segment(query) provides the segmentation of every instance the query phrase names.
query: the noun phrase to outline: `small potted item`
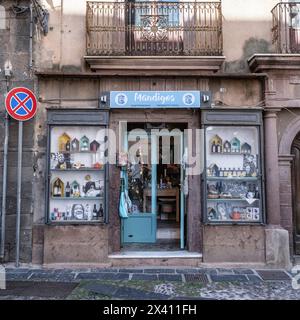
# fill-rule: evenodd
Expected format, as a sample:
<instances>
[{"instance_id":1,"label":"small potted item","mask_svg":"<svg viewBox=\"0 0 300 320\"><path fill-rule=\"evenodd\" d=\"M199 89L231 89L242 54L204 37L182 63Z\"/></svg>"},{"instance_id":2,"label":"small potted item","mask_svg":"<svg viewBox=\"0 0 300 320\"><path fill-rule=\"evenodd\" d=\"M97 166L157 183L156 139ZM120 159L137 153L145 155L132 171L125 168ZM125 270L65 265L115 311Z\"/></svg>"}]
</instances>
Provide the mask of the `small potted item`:
<instances>
[{"instance_id":1,"label":"small potted item","mask_svg":"<svg viewBox=\"0 0 300 320\"><path fill-rule=\"evenodd\" d=\"M232 214L231 213L232 220L240 220L241 218L241 214L239 210L237 209L239 208L234 208Z\"/></svg>"}]
</instances>

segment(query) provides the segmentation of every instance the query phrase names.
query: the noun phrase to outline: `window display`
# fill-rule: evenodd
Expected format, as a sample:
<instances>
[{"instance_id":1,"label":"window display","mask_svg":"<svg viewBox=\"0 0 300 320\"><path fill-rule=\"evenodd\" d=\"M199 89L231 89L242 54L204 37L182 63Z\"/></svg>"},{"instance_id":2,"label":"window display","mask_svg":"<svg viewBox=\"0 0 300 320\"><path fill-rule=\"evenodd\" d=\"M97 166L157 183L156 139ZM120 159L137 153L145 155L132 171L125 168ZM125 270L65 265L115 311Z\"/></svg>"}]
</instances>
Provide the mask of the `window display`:
<instances>
[{"instance_id":1,"label":"window display","mask_svg":"<svg viewBox=\"0 0 300 320\"><path fill-rule=\"evenodd\" d=\"M50 131L49 173L48 186L48 221L53 222L104 222L105 218L105 181L106 175L104 154L105 143L105 139L103 127L89 126L51 126Z\"/></svg>"},{"instance_id":2,"label":"window display","mask_svg":"<svg viewBox=\"0 0 300 320\"><path fill-rule=\"evenodd\" d=\"M205 182L206 188L205 192L206 204L206 222L211 223L249 223L262 222L262 195L259 128L255 126L207 126L205 131L206 139L206 169Z\"/></svg>"}]
</instances>

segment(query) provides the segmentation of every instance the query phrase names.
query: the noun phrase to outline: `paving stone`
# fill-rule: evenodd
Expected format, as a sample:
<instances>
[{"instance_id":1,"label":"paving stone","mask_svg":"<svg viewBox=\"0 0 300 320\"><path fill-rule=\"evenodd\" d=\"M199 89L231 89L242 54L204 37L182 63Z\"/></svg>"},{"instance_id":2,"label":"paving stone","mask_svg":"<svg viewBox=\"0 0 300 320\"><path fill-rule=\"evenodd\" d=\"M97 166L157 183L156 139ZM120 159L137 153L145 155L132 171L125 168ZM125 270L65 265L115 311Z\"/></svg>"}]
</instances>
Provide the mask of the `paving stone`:
<instances>
[{"instance_id":1,"label":"paving stone","mask_svg":"<svg viewBox=\"0 0 300 320\"><path fill-rule=\"evenodd\" d=\"M132 280L140 280L153 281L157 281L158 279L157 275L155 274L133 274L131 281Z\"/></svg>"},{"instance_id":2,"label":"paving stone","mask_svg":"<svg viewBox=\"0 0 300 320\"><path fill-rule=\"evenodd\" d=\"M219 268L217 269L218 273L218 274L222 275L226 275L226 274L230 275L233 274L233 270L231 269Z\"/></svg>"},{"instance_id":3,"label":"paving stone","mask_svg":"<svg viewBox=\"0 0 300 320\"><path fill-rule=\"evenodd\" d=\"M265 281L278 281L287 280L291 280L290 276L286 273L284 271L278 270L256 270L260 277Z\"/></svg>"},{"instance_id":4,"label":"paving stone","mask_svg":"<svg viewBox=\"0 0 300 320\"><path fill-rule=\"evenodd\" d=\"M248 275L249 273L249 275L254 274L254 271L250 269L244 269L240 268L242 269L235 269L233 270L234 274L244 274Z\"/></svg>"},{"instance_id":5,"label":"paving stone","mask_svg":"<svg viewBox=\"0 0 300 320\"><path fill-rule=\"evenodd\" d=\"M182 281L182 277L181 275L171 274L158 274L158 279L162 281Z\"/></svg>"},{"instance_id":6,"label":"paving stone","mask_svg":"<svg viewBox=\"0 0 300 320\"><path fill-rule=\"evenodd\" d=\"M157 299L166 299L167 297L168 296L159 293L149 292L133 288L124 287L120 287L116 292L113 297L116 298L122 298L138 300Z\"/></svg>"},{"instance_id":7,"label":"paving stone","mask_svg":"<svg viewBox=\"0 0 300 320\"><path fill-rule=\"evenodd\" d=\"M191 269L176 269L176 273L181 274L192 274L201 273L205 273L205 271L201 269L198 269L195 268Z\"/></svg>"},{"instance_id":8,"label":"paving stone","mask_svg":"<svg viewBox=\"0 0 300 320\"><path fill-rule=\"evenodd\" d=\"M129 274L125 273L104 273L100 272L102 273L79 273L76 278L77 281L79 279L84 280L82 279L91 280L98 280L96 279L103 280L129 280Z\"/></svg>"},{"instance_id":9,"label":"paving stone","mask_svg":"<svg viewBox=\"0 0 300 320\"><path fill-rule=\"evenodd\" d=\"M20 272L18 273L7 273L6 275L6 279L7 281L18 280L26 280L33 274L30 272Z\"/></svg>"},{"instance_id":10,"label":"paving stone","mask_svg":"<svg viewBox=\"0 0 300 320\"><path fill-rule=\"evenodd\" d=\"M130 273L142 273L145 271L142 269L133 269L135 268L130 269L126 268L128 269L119 269L119 272Z\"/></svg>"},{"instance_id":11,"label":"paving stone","mask_svg":"<svg viewBox=\"0 0 300 320\"><path fill-rule=\"evenodd\" d=\"M96 269L91 269L91 272L102 273L118 273L119 271L119 269L113 268L108 268L104 269L98 268L94 268Z\"/></svg>"},{"instance_id":12,"label":"paving stone","mask_svg":"<svg viewBox=\"0 0 300 320\"><path fill-rule=\"evenodd\" d=\"M118 289L118 287L116 286L105 284L98 284L92 283L84 286L83 288L93 292L99 294L107 296L113 296L116 292Z\"/></svg>"},{"instance_id":13,"label":"paving stone","mask_svg":"<svg viewBox=\"0 0 300 320\"><path fill-rule=\"evenodd\" d=\"M175 269L144 269L144 273L147 274L159 274L163 273L164 274L171 273L175 273Z\"/></svg>"},{"instance_id":14,"label":"paving stone","mask_svg":"<svg viewBox=\"0 0 300 320\"><path fill-rule=\"evenodd\" d=\"M70 283L45 282L13 281L11 282L7 282L6 290L0 290L0 296L5 296L22 297L35 297L50 298L48 297L64 298L68 296L75 288L78 284Z\"/></svg>"},{"instance_id":15,"label":"paving stone","mask_svg":"<svg viewBox=\"0 0 300 320\"><path fill-rule=\"evenodd\" d=\"M212 281L217 282L241 282L248 281L248 280L245 275L223 274L225 275L210 275Z\"/></svg>"},{"instance_id":16,"label":"paving stone","mask_svg":"<svg viewBox=\"0 0 300 320\"><path fill-rule=\"evenodd\" d=\"M213 268L202 268L198 270L201 270L202 273L205 273L211 275L217 275L218 273L217 269Z\"/></svg>"},{"instance_id":17,"label":"paving stone","mask_svg":"<svg viewBox=\"0 0 300 320\"><path fill-rule=\"evenodd\" d=\"M259 277L258 276L249 274L248 276L247 274L247 279L248 277L249 281L254 282L262 282L262 279Z\"/></svg>"},{"instance_id":18,"label":"paving stone","mask_svg":"<svg viewBox=\"0 0 300 320\"><path fill-rule=\"evenodd\" d=\"M26 273L30 272L30 269L26 268L5 268L6 273Z\"/></svg>"}]
</instances>

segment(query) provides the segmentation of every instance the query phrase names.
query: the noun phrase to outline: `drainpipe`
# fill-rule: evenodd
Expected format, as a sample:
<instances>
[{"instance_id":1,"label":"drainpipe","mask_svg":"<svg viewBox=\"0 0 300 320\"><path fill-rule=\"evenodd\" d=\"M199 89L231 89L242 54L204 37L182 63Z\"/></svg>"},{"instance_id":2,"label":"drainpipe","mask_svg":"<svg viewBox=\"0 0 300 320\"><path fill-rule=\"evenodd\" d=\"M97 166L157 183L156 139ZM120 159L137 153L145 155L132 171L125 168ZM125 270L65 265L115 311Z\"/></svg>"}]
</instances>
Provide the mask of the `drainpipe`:
<instances>
[{"instance_id":1,"label":"drainpipe","mask_svg":"<svg viewBox=\"0 0 300 320\"><path fill-rule=\"evenodd\" d=\"M1 220L1 237L0 256L1 260L4 259L5 251L5 239L6 217L6 205L7 183L7 165L8 151L9 129L9 117L7 112L5 110L5 130L4 141L3 162L3 176L2 197L2 202L1 213L2 211ZM9 88L9 83L8 76L6 76L6 90L8 94Z\"/></svg>"},{"instance_id":2,"label":"drainpipe","mask_svg":"<svg viewBox=\"0 0 300 320\"><path fill-rule=\"evenodd\" d=\"M30 13L30 30L29 47L29 65L30 77L32 76L33 60L33 7L31 2L29 7Z\"/></svg>"}]
</instances>

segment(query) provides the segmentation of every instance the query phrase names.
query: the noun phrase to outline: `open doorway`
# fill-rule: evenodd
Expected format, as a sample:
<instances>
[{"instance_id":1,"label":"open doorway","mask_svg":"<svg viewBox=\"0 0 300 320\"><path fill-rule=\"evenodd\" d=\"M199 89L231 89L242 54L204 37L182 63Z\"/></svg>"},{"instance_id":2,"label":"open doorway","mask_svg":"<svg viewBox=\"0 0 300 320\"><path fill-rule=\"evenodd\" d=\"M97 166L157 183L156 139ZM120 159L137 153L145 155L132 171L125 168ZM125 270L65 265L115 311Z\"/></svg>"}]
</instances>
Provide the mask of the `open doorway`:
<instances>
[{"instance_id":1,"label":"open doorway","mask_svg":"<svg viewBox=\"0 0 300 320\"><path fill-rule=\"evenodd\" d=\"M130 159L125 172L120 176L124 178L124 186L127 191L127 196L131 206L127 217L121 219L121 239L123 249L130 251L174 251L185 248L186 233L185 231L186 221L185 198L183 193L184 169L182 165L182 159L184 152L184 144L183 133L186 125L182 124L156 123L132 123L127 125L127 136L125 140L126 149L131 151L134 155L134 159Z\"/></svg>"}]
</instances>

